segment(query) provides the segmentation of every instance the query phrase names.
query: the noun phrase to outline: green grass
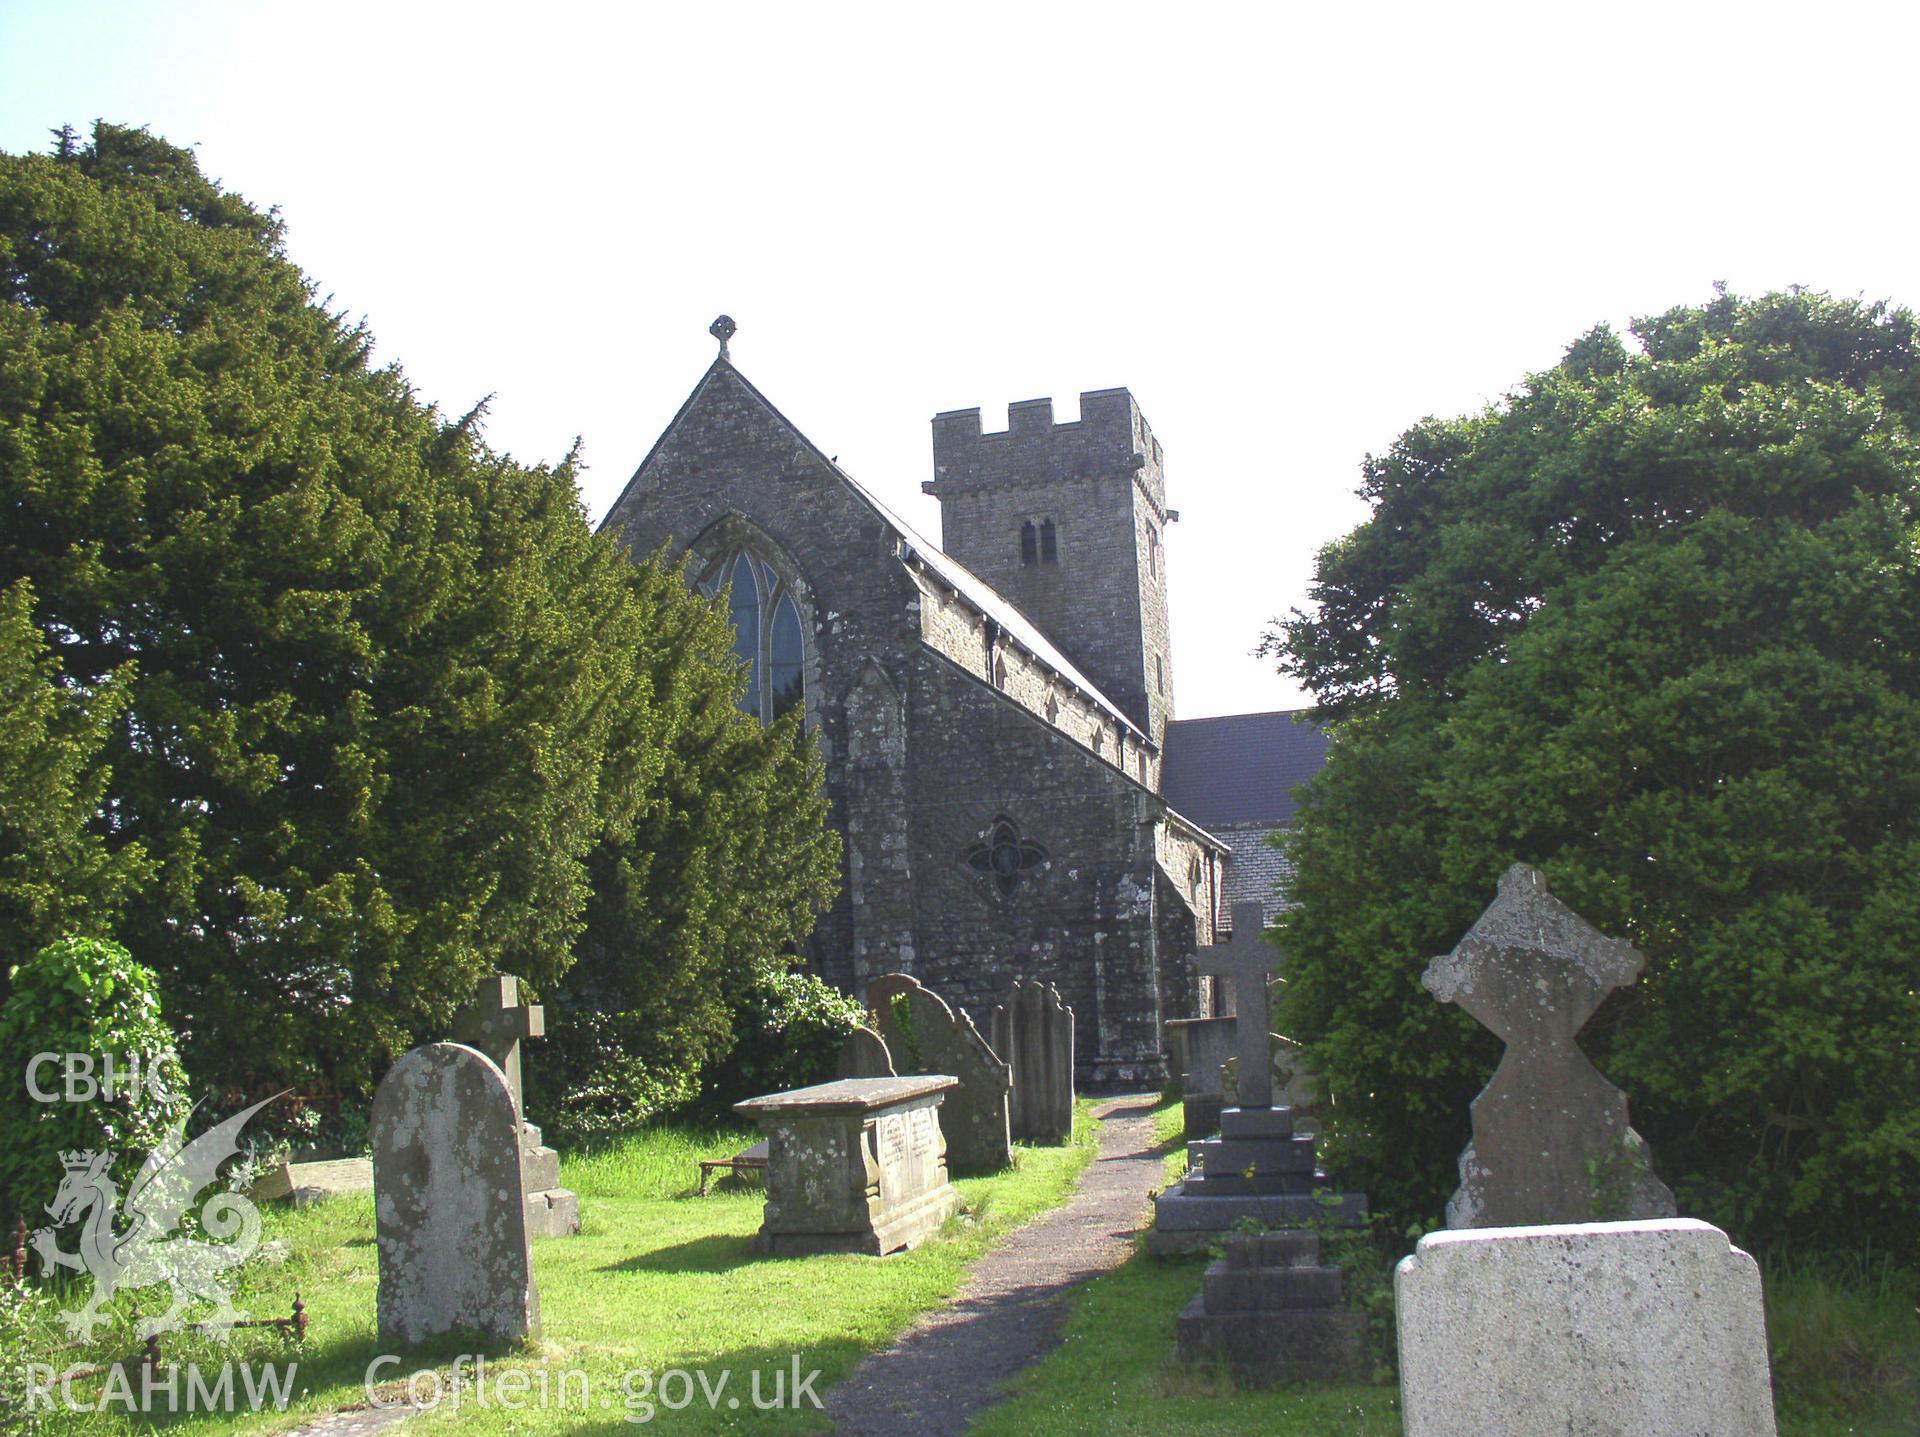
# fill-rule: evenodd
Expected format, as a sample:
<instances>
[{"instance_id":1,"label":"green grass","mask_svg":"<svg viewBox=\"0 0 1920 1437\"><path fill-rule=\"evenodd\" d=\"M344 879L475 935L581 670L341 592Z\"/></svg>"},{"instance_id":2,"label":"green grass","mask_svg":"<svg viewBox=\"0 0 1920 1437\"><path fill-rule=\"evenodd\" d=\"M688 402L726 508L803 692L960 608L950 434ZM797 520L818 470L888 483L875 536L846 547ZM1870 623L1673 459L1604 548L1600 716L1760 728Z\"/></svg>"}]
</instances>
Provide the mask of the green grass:
<instances>
[{"instance_id":1,"label":"green grass","mask_svg":"<svg viewBox=\"0 0 1920 1437\"><path fill-rule=\"evenodd\" d=\"M968 1437L1179 1437L1259 1431L1270 1437L1390 1437L1401 1432L1397 1383L1242 1390L1224 1370L1190 1368L1175 1355L1174 1318L1198 1289L1205 1258L1156 1258L1142 1254L1076 1293L1062 1346L1013 1381L1007 1402L985 1413ZM1764 1278L1780 1437L1914 1437L1920 1430L1920 1279L1883 1257L1840 1256L1768 1264ZM1155 1139L1165 1151L1168 1184L1186 1171L1177 1098L1155 1111Z\"/></svg>"},{"instance_id":2,"label":"green grass","mask_svg":"<svg viewBox=\"0 0 1920 1437\"><path fill-rule=\"evenodd\" d=\"M1920 1427L1920 1280L1881 1253L1770 1260L1764 1273L1768 1332L1782 1437L1913 1437Z\"/></svg>"},{"instance_id":3,"label":"green grass","mask_svg":"<svg viewBox=\"0 0 1920 1437\"><path fill-rule=\"evenodd\" d=\"M820 1371L812 1390L823 1394L867 1353L890 1342L917 1314L951 1296L969 1264L997 1237L1065 1199L1095 1150L1094 1121L1083 1103L1071 1147L1021 1150L1014 1170L955 1182L965 1207L934 1241L885 1261L846 1255L766 1260L749 1252L764 1201L758 1188L722 1187L706 1199L696 1198L697 1159L736 1152L755 1136L743 1131L656 1130L608 1151L564 1162L562 1181L580 1193L584 1232L576 1238L535 1242L534 1254L544 1328L538 1343L488 1361L494 1405L482 1410L470 1392L410 1421L407 1431L538 1434L630 1432L647 1391L625 1374L683 1369L729 1383L712 1412L696 1385L691 1407L653 1412L676 1433L820 1431L825 1425L818 1413L753 1411L753 1373L771 1397L774 1372ZM371 1199L362 1196L267 1216L267 1237L288 1241L293 1254L280 1268L251 1263L240 1305L256 1315L282 1315L297 1289L304 1295L312 1328L298 1359L297 1395L285 1416L183 1417L162 1425L206 1437L232 1431L267 1432L364 1400L363 1375L381 1349L375 1334L376 1263ZM287 1361L287 1346L266 1333L242 1333L227 1351L203 1340L168 1338L162 1350L169 1361ZM572 1377L567 1403L502 1410L498 1383L540 1382L557 1398L563 1373L585 1374L587 1401ZM147 1422L114 1412L74 1420L62 1412L58 1430L111 1435L148 1431ZM415 1354L380 1375L397 1380L422 1367L449 1374L448 1359L473 1346L455 1342ZM94 1355L66 1353L54 1359L63 1365Z\"/></svg>"},{"instance_id":4,"label":"green grass","mask_svg":"<svg viewBox=\"0 0 1920 1437\"><path fill-rule=\"evenodd\" d=\"M1397 1385L1312 1386L1256 1391L1237 1390L1228 1374L1217 1369L1191 1368L1177 1361L1173 1347L1174 1318L1198 1289L1205 1258L1156 1258L1142 1254L1076 1293L1062 1346L1013 1381L1007 1401L983 1414L968 1437L1239 1437L1249 1431L1283 1437L1390 1437L1401 1432Z\"/></svg>"},{"instance_id":5,"label":"green grass","mask_svg":"<svg viewBox=\"0 0 1920 1437\"><path fill-rule=\"evenodd\" d=\"M1184 1108L1180 1100L1176 1097L1162 1102L1153 1113L1153 1134L1156 1147L1163 1149L1166 1174L1163 1188L1171 1185L1185 1175L1187 1168L1187 1156L1184 1139Z\"/></svg>"},{"instance_id":6,"label":"green grass","mask_svg":"<svg viewBox=\"0 0 1920 1437\"><path fill-rule=\"evenodd\" d=\"M1174 1346L1174 1317L1198 1289L1205 1258L1153 1258L1143 1253L1076 1293L1062 1346L1014 1380L1007 1401L984 1415L968 1437L1220 1437L1256 1431L1275 1437L1391 1437L1401 1430L1397 1385L1307 1386L1259 1391L1237 1389L1229 1373L1181 1364ZM1913 1278L1886 1261L1828 1260L1769 1268L1767 1301L1780 1437L1914 1437L1920 1430L1920 1330Z\"/></svg>"}]
</instances>

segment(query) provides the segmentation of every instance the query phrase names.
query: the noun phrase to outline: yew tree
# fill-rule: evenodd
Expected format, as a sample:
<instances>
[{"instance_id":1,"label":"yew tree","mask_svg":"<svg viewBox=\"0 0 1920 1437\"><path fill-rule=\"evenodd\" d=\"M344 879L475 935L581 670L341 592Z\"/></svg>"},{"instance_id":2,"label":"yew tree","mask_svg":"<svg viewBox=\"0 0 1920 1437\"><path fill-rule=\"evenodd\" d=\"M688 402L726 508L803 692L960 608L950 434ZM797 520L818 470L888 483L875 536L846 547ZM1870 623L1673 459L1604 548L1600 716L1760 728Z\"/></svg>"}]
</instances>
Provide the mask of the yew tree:
<instances>
[{"instance_id":1,"label":"yew tree","mask_svg":"<svg viewBox=\"0 0 1920 1437\"><path fill-rule=\"evenodd\" d=\"M115 936L157 975L195 1079L236 1084L314 1080L361 1092L387 1056L439 1036L479 975L496 968L523 975L537 991L556 985L585 933L596 867L641 871L671 785L732 794L751 781L778 791L782 849L745 876L720 852L691 855L721 892L751 880L775 892L729 951L778 962L825 899L809 856L830 841L806 755L768 745L754 722L735 715L703 749L682 737L685 713L731 711L735 668L662 656L663 636L726 653L701 601L658 564L638 566L585 523L573 463L525 465L486 447L477 410L453 421L417 400L397 366L373 364L369 331L324 304L284 252L281 222L202 176L192 156L145 132L99 124L86 144L64 131L49 156L0 156L0 585L31 584L31 613L64 685L114 711L98 760L111 772L87 823L106 855L136 854L152 875L118 903ZM673 977L687 952L640 919L679 899L645 883L600 939Z\"/></svg>"},{"instance_id":2,"label":"yew tree","mask_svg":"<svg viewBox=\"0 0 1920 1437\"><path fill-rule=\"evenodd\" d=\"M139 843L111 843L95 827L111 776L102 758L126 696L125 674L112 674L88 691L67 683L43 635L32 621L33 593L25 579L0 592L0 1004L10 992L11 969L63 935L111 933L126 897L152 875Z\"/></svg>"},{"instance_id":3,"label":"yew tree","mask_svg":"<svg viewBox=\"0 0 1920 1437\"><path fill-rule=\"evenodd\" d=\"M1334 1101L1332 1133L1350 1176L1406 1221L1433 1220L1453 1183L1470 1101L1498 1059L1498 1042L1420 988L1423 965L1458 940L1516 859L1544 868L1558 897L1647 954L1644 977L1606 1003L1581 1040L1600 1068L1629 1093L1635 1122L1682 1207L1754 1241L1913 1243L1920 1204L1920 670L1920 368L1911 313L1799 291L1746 299L1721 291L1710 302L1635 322L1630 345L1603 327L1485 413L1420 423L1363 470L1371 518L1321 554L1308 608L1275 625L1267 648L1315 693L1334 742L1293 832L1287 1022L1312 1049Z\"/></svg>"}]
</instances>

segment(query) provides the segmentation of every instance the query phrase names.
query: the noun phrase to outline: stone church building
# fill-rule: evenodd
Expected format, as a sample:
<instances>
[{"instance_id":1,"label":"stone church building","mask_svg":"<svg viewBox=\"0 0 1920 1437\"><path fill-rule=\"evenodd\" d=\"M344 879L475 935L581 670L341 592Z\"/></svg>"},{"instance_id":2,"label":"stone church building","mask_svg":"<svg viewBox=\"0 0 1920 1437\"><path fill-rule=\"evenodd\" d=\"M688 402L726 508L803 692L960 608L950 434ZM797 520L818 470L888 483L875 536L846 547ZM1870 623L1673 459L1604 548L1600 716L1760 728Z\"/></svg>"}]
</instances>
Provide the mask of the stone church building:
<instances>
[{"instance_id":1,"label":"stone church building","mask_svg":"<svg viewBox=\"0 0 1920 1437\"><path fill-rule=\"evenodd\" d=\"M984 433L978 408L933 418L933 478L922 487L940 501L942 544L923 538L803 435L735 368L726 351L731 321L716 321L721 350L604 519L637 557L669 545L706 593L728 592L740 657L750 670L744 704L768 720L799 704L824 756L833 823L845 839L842 893L811 938L811 965L855 995L881 973L908 971L985 1022L1015 976L1054 982L1077 1014L1078 1076L1084 1087L1157 1085L1165 1076L1162 1022L1201 1011L1193 960L1237 897L1272 901L1281 856L1262 841L1292 813L1287 789L1319 767L1322 735L1286 714L1176 721L1164 551L1168 509L1161 447L1125 388L1082 393L1078 421L1055 423L1050 399L1011 405L1007 432Z\"/></svg>"}]
</instances>

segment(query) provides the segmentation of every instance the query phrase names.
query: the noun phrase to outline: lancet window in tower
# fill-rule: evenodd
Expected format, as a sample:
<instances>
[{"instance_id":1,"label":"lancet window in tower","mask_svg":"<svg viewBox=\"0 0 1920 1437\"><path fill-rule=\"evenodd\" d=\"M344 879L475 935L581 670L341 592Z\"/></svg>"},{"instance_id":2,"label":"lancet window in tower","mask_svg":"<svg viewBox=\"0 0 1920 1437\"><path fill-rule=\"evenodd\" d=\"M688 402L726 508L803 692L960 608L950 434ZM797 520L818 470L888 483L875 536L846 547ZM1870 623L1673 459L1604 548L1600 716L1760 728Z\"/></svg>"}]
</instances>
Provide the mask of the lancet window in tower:
<instances>
[{"instance_id":1,"label":"lancet window in tower","mask_svg":"<svg viewBox=\"0 0 1920 1437\"><path fill-rule=\"evenodd\" d=\"M727 589L729 614L735 633L734 652L746 672L746 686L739 705L768 724L801 703L804 697L804 642L798 603L789 584L768 560L744 549L730 548L707 565L697 586L709 597Z\"/></svg>"},{"instance_id":2,"label":"lancet window in tower","mask_svg":"<svg viewBox=\"0 0 1920 1437\"><path fill-rule=\"evenodd\" d=\"M1023 521L1020 532L1021 562L1024 567L1037 564L1058 564L1058 539L1056 526L1052 518L1044 518L1037 522L1030 520Z\"/></svg>"}]
</instances>

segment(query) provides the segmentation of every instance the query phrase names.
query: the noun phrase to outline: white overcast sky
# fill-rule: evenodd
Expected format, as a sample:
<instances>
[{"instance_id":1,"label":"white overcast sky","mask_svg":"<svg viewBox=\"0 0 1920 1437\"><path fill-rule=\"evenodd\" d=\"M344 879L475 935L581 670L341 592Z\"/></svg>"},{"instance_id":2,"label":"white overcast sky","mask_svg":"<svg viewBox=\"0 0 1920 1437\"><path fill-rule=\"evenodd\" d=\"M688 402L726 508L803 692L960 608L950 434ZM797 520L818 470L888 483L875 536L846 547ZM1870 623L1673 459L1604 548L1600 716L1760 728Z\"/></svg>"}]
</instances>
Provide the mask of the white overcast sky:
<instances>
[{"instance_id":1,"label":"white overcast sky","mask_svg":"<svg viewBox=\"0 0 1920 1437\"><path fill-rule=\"evenodd\" d=\"M588 513L601 515L711 358L710 319L732 313L740 368L827 452L931 534L929 416L977 404L997 429L1008 401L1050 395L1071 419L1081 390L1130 386L1167 451L1178 712L1188 717L1296 706L1304 696L1250 653L1270 617L1304 603L1315 551L1359 522L1358 464L1424 415L1461 413L1495 400L1592 326L1707 298L1716 279L1747 293L1793 284L1920 305L1914 64L1920 32L1914 5L1187 6L1168 3L965 5L158 3L0 0L0 150L44 149L49 128L106 117L196 147L205 172L286 218L290 255L337 306L362 316L423 397L457 415L491 392L490 441L526 460L557 460L582 435Z\"/></svg>"}]
</instances>

